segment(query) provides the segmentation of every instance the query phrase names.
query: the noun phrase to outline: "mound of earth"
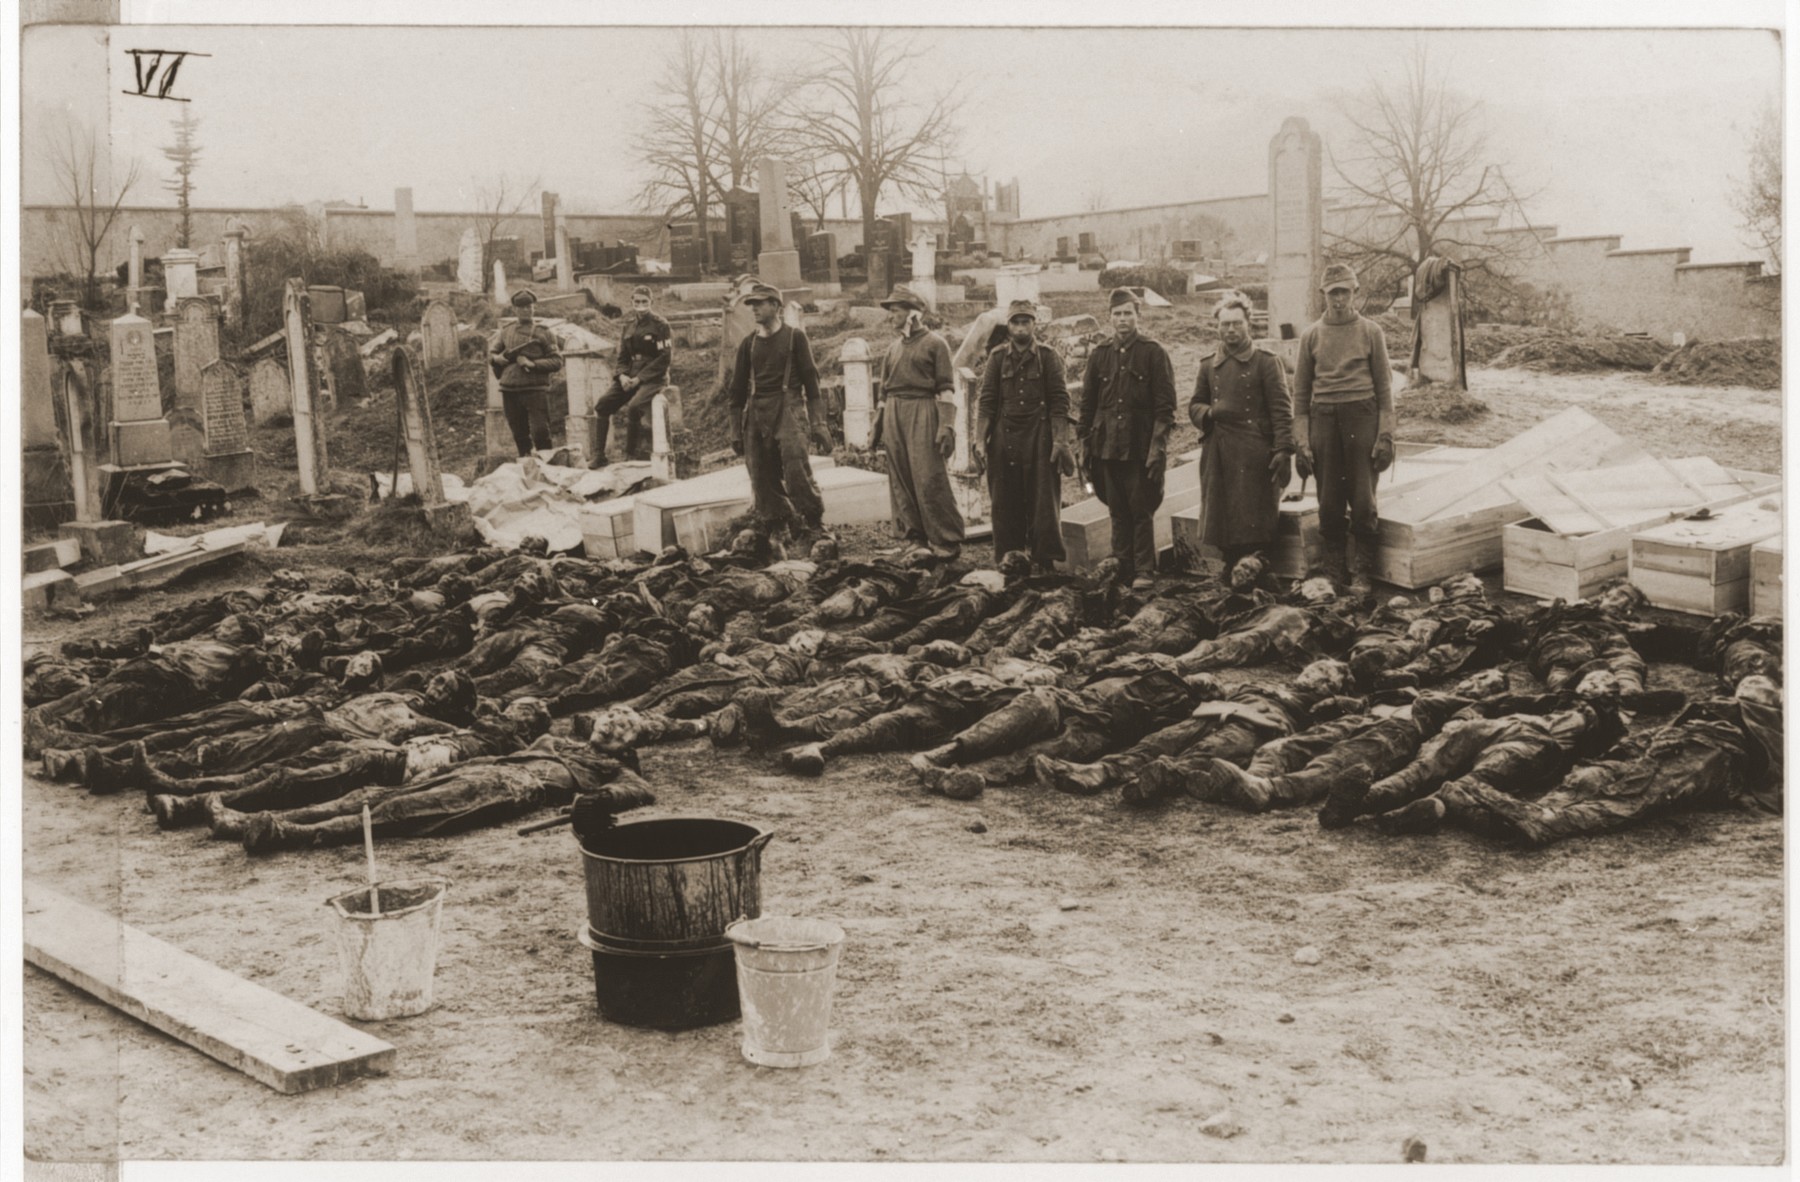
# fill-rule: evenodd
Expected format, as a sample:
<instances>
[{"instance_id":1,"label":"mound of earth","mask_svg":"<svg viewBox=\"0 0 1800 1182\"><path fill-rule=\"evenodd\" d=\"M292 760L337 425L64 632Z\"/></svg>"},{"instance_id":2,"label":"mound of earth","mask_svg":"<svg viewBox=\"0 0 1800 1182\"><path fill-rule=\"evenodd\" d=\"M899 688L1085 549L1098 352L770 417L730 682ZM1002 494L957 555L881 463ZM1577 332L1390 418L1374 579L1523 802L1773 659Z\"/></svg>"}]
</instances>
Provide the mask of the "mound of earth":
<instances>
[{"instance_id":1,"label":"mound of earth","mask_svg":"<svg viewBox=\"0 0 1800 1182\"><path fill-rule=\"evenodd\" d=\"M1490 409L1487 403L1463 390L1450 386L1432 383L1400 391L1396 396L1398 414L1405 419L1424 419L1450 424L1469 422L1490 414Z\"/></svg>"},{"instance_id":2,"label":"mound of earth","mask_svg":"<svg viewBox=\"0 0 1800 1182\"><path fill-rule=\"evenodd\" d=\"M1523 368L1545 372L1568 373L1614 370L1651 371L1669 351L1668 347L1650 338L1615 336L1580 336L1556 334L1523 341L1505 348L1488 362L1495 368Z\"/></svg>"},{"instance_id":3,"label":"mound of earth","mask_svg":"<svg viewBox=\"0 0 1800 1182\"><path fill-rule=\"evenodd\" d=\"M1496 356L1513 346L1539 340L1549 335L1550 330L1539 326L1484 323L1469 326L1464 337L1465 361L1472 365L1489 365Z\"/></svg>"},{"instance_id":4,"label":"mound of earth","mask_svg":"<svg viewBox=\"0 0 1800 1182\"><path fill-rule=\"evenodd\" d=\"M1780 389L1782 375L1781 342L1775 339L1739 338L1730 340L1692 342L1679 348L1658 363L1650 374L1655 380L1669 384L1749 387L1759 389Z\"/></svg>"}]
</instances>

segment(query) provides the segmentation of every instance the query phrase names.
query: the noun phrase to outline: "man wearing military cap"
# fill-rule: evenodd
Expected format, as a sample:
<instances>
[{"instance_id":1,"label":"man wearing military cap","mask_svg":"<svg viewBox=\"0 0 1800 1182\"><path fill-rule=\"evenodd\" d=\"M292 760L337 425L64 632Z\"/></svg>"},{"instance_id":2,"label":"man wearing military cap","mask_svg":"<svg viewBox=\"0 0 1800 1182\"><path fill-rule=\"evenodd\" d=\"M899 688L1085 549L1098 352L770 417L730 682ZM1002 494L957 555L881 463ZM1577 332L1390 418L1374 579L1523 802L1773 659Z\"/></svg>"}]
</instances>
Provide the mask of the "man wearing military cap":
<instances>
[{"instance_id":1,"label":"man wearing military cap","mask_svg":"<svg viewBox=\"0 0 1800 1182\"><path fill-rule=\"evenodd\" d=\"M1377 475L1392 464L1394 417L1390 369L1384 333L1375 322L1360 315L1352 304L1358 285L1354 270L1344 263L1327 266L1321 285L1328 305L1323 317L1303 331L1298 352L1293 405L1296 461L1301 474L1316 473L1319 505L1319 529L1323 555L1320 572L1340 583L1346 580L1346 534L1353 545L1347 566L1351 591L1366 595L1372 588L1378 517L1375 486Z\"/></svg>"},{"instance_id":2,"label":"man wearing military cap","mask_svg":"<svg viewBox=\"0 0 1800 1182\"><path fill-rule=\"evenodd\" d=\"M924 327L925 301L905 285L896 285L880 306L890 311L899 337L889 348L882 367L884 407L881 438L886 451L896 531L907 541L936 558L949 561L959 555L965 525L952 493L946 463L955 446L954 374L949 347L941 335Z\"/></svg>"},{"instance_id":3,"label":"man wearing military cap","mask_svg":"<svg viewBox=\"0 0 1800 1182\"><path fill-rule=\"evenodd\" d=\"M1139 333L1137 297L1124 287L1113 290L1109 304L1115 339L1096 346L1086 363L1077 430L1083 449L1085 466L1097 496L1107 505L1111 520L1112 553L1119 565L1118 577L1140 591L1152 585L1156 559L1153 514L1162 501L1168 439L1173 429L1176 398L1172 363L1164 347Z\"/></svg>"},{"instance_id":4,"label":"man wearing military cap","mask_svg":"<svg viewBox=\"0 0 1800 1182\"><path fill-rule=\"evenodd\" d=\"M606 466L606 449L611 417L623 409L630 422L648 413L655 394L666 382L672 359L671 336L669 324L651 310L652 297L649 287L638 284L631 296L632 315L622 328L611 387L594 405L595 431L592 466L598 468Z\"/></svg>"},{"instance_id":5,"label":"man wearing military cap","mask_svg":"<svg viewBox=\"0 0 1800 1182\"><path fill-rule=\"evenodd\" d=\"M533 448L548 449L552 446L548 405L549 376L564 366L554 336L543 326L534 323L535 293L523 288L510 298L516 322L503 326L490 345L489 362L500 383L504 415L520 457L530 454Z\"/></svg>"},{"instance_id":6,"label":"man wearing military cap","mask_svg":"<svg viewBox=\"0 0 1800 1182\"><path fill-rule=\"evenodd\" d=\"M1013 300L1007 311L1008 340L989 353L977 402L977 426L971 445L977 462L987 466L996 561L1011 551L1028 551L1038 567L1047 568L1066 557L1060 533L1061 477L1075 471L1068 394L1062 361L1056 350L1036 340L1037 315L1031 300Z\"/></svg>"},{"instance_id":7,"label":"man wearing military cap","mask_svg":"<svg viewBox=\"0 0 1800 1182\"><path fill-rule=\"evenodd\" d=\"M728 390L736 448L745 458L756 513L772 525L791 526L796 519L807 532L820 529L824 503L812 474L806 446L808 437L826 455L832 446L814 358L804 330L782 324L782 295L774 286L756 282L741 300L753 310L757 326L737 347ZM799 393L804 392L804 421L800 416Z\"/></svg>"},{"instance_id":8,"label":"man wearing military cap","mask_svg":"<svg viewBox=\"0 0 1800 1182\"><path fill-rule=\"evenodd\" d=\"M1245 296L1235 292L1222 300L1214 312L1222 344L1212 356L1202 359L1188 411L1200 434L1201 543L1219 549L1229 571L1242 556L1275 546L1279 521L1280 499L1290 479L1294 451L1291 406L1282 363L1273 354L1257 349L1251 338L1251 304Z\"/></svg>"}]
</instances>

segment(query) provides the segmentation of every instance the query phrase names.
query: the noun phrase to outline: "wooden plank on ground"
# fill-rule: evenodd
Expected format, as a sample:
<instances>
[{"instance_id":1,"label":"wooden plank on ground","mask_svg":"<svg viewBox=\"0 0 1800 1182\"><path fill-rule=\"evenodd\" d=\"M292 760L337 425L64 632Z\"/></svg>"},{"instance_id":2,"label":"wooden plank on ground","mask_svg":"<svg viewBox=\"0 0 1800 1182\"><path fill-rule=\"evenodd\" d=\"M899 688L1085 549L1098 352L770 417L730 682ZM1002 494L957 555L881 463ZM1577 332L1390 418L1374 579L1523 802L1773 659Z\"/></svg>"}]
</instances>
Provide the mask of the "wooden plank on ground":
<instances>
[{"instance_id":1,"label":"wooden plank on ground","mask_svg":"<svg viewBox=\"0 0 1800 1182\"><path fill-rule=\"evenodd\" d=\"M1568 472L1611 466L1647 457L1640 447L1623 439L1581 408L1570 408L1540 423L1481 455L1458 466L1458 470L1381 494L1381 517L1398 522L1419 523L1510 503L1512 498L1497 487L1503 479L1547 471Z\"/></svg>"},{"instance_id":2,"label":"wooden plank on ground","mask_svg":"<svg viewBox=\"0 0 1800 1182\"><path fill-rule=\"evenodd\" d=\"M183 951L39 883L26 880L23 937L25 960L157 1029L283 1093L297 1093L391 1070L397 1055L392 1045Z\"/></svg>"}]
</instances>

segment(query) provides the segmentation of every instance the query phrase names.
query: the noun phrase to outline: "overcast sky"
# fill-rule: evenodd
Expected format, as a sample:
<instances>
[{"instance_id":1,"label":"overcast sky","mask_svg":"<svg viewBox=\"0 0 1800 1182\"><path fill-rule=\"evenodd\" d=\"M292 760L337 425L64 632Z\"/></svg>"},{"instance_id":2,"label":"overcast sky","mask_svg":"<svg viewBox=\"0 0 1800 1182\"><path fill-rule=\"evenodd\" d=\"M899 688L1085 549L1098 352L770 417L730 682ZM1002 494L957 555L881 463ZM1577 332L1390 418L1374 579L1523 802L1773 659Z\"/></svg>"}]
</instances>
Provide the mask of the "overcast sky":
<instances>
[{"instance_id":1,"label":"overcast sky","mask_svg":"<svg viewBox=\"0 0 1800 1182\"><path fill-rule=\"evenodd\" d=\"M912 68L909 87L921 95L958 82L966 89L961 150L949 166L1021 182L1023 216L1207 198L1266 192L1267 142L1286 115L1306 116L1332 145L1344 146L1343 103L1377 79L1392 79L1407 48L1420 40L1456 89L1481 103L1493 154L1518 189L1538 192L1529 213L1566 234L1622 233L1626 249L1691 245L1696 262L1751 258L1728 202L1732 182L1744 172L1744 142L1760 110L1780 104L1781 54L1775 35L1750 30L1490 31L938 28L905 32L928 51ZM131 48L183 49L212 56L187 60L174 87L202 122L196 205L261 205L341 198L389 209L395 186L412 185L417 209L472 209L474 187L503 173L540 178L575 212L629 212L644 176L630 148L635 111L676 35L668 29L168 27L98 31L35 27L23 39L25 202L56 200L55 180L40 163L41 130L66 117L109 125L116 161L138 156L147 172L133 200L156 205L173 200L159 188L178 104L132 96ZM773 70L793 69L827 29L750 29L744 34Z\"/></svg>"}]
</instances>

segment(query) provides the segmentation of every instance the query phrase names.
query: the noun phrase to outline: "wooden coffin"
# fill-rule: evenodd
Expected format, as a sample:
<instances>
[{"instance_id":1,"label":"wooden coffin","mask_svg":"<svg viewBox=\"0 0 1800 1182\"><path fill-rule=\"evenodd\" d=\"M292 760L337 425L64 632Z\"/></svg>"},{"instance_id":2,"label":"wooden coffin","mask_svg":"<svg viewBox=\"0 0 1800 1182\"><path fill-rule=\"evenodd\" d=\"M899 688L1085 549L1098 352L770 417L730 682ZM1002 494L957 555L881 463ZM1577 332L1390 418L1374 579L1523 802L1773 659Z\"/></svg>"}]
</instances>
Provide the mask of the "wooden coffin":
<instances>
[{"instance_id":1,"label":"wooden coffin","mask_svg":"<svg viewBox=\"0 0 1800 1182\"><path fill-rule=\"evenodd\" d=\"M1751 583L1751 551L1756 544L1778 536L1783 526L1780 494L1772 494L1712 511L1706 519L1683 518L1641 531L1630 540L1629 577L1655 607L1709 616L1731 611L1749 611Z\"/></svg>"}]
</instances>

